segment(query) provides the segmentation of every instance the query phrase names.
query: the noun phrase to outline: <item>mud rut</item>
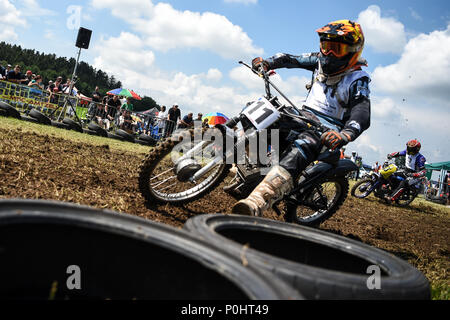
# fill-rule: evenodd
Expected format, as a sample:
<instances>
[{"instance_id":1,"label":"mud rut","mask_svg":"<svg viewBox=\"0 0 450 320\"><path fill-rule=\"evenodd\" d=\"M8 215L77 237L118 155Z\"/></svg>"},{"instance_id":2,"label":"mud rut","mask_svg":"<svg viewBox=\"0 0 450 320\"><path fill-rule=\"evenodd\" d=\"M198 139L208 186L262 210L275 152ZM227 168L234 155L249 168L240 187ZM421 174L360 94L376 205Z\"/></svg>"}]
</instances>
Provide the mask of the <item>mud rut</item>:
<instances>
[{"instance_id":1,"label":"mud rut","mask_svg":"<svg viewBox=\"0 0 450 320\"><path fill-rule=\"evenodd\" d=\"M222 191L223 185L202 199L183 207L164 205L157 206L145 203L139 192L137 180L139 165L145 155L138 156L126 152L112 151L107 144L100 146L86 145L58 138L15 130L0 129L0 198L14 198L47 199L72 202L99 208L106 208L160 222L180 228L188 218L198 214L209 213L230 213L235 200ZM449 283L450 257L449 253L450 223L449 216L434 212L432 208L427 206L406 208L389 207L375 199L361 200L353 198L349 195L342 208L328 221L321 225L322 229L356 239L388 251L408 261L423 271L430 280ZM269 212L266 217L279 219L274 212Z\"/></svg>"}]
</instances>

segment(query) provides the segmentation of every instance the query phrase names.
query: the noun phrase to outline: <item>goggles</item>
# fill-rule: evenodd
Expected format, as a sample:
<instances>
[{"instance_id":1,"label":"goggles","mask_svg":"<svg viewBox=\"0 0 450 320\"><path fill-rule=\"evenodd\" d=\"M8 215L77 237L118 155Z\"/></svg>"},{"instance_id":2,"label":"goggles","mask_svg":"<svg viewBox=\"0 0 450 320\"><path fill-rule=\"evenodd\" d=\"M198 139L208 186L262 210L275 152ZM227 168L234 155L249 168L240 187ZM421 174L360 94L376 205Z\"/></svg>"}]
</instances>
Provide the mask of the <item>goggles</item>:
<instances>
[{"instance_id":1,"label":"goggles","mask_svg":"<svg viewBox=\"0 0 450 320\"><path fill-rule=\"evenodd\" d=\"M356 52L355 48L356 47L345 43L332 41L322 41L320 43L320 47L321 51L324 55L328 55L332 52L335 57L341 58L352 52Z\"/></svg>"}]
</instances>

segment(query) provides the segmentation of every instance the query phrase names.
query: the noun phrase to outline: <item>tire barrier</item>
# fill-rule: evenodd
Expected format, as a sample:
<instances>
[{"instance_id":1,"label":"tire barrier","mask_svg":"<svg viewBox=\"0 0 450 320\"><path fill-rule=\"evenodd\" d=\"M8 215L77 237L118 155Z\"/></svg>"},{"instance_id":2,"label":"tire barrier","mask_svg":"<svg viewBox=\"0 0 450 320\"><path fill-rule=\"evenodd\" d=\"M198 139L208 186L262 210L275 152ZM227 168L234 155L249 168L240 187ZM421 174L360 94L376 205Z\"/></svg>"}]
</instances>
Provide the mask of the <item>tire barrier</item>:
<instances>
[{"instance_id":1,"label":"tire barrier","mask_svg":"<svg viewBox=\"0 0 450 320\"><path fill-rule=\"evenodd\" d=\"M311 228L260 218L230 215L201 215L188 220L185 225L185 229L199 236L206 241L229 252L234 256L247 262L249 266L270 271L292 285L307 299L430 299L430 289L429 282L422 273L406 262L384 251L347 238ZM379 270L379 278L371 278L373 270Z\"/></svg>"},{"instance_id":2,"label":"tire barrier","mask_svg":"<svg viewBox=\"0 0 450 320\"><path fill-rule=\"evenodd\" d=\"M38 119L38 123L46 125L52 125L52 120L42 113L36 110L37 109L31 109L28 115L31 117L36 119L37 121Z\"/></svg>"},{"instance_id":3,"label":"tire barrier","mask_svg":"<svg viewBox=\"0 0 450 320\"><path fill-rule=\"evenodd\" d=\"M186 231L132 216L65 203L33 200L0 200L0 284L0 299L63 300L90 299L137 299L165 299L169 300L222 299L232 300L243 299L285 300L303 298L285 282L272 278L269 273L243 266L240 261Z\"/></svg>"},{"instance_id":4,"label":"tire barrier","mask_svg":"<svg viewBox=\"0 0 450 320\"><path fill-rule=\"evenodd\" d=\"M91 123L88 125L88 129L95 132L97 136L108 137L108 132L103 128L97 124L93 123Z\"/></svg>"},{"instance_id":5,"label":"tire barrier","mask_svg":"<svg viewBox=\"0 0 450 320\"><path fill-rule=\"evenodd\" d=\"M64 118L62 122L65 124L69 126L70 130L73 130L78 132L83 133L83 129L81 125L77 122L73 120L68 118Z\"/></svg>"},{"instance_id":6,"label":"tire barrier","mask_svg":"<svg viewBox=\"0 0 450 320\"><path fill-rule=\"evenodd\" d=\"M115 135L122 137L125 141L131 142L135 142L134 136L130 134L124 130L120 129L118 129L115 131Z\"/></svg>"},{"instance_id":7,"label":"tire barrier","mask_svg":"<svg viewBox=\"0 0 450 320\"><path fill-rule=\"evenodd\" d=\"M21 118L20 112L18 112L15 108L8 104L4 102L0 101L0 110L4 111L4 115L5 113L7 117L12 117L20 120Z\"/></svg>"}]
</instances>

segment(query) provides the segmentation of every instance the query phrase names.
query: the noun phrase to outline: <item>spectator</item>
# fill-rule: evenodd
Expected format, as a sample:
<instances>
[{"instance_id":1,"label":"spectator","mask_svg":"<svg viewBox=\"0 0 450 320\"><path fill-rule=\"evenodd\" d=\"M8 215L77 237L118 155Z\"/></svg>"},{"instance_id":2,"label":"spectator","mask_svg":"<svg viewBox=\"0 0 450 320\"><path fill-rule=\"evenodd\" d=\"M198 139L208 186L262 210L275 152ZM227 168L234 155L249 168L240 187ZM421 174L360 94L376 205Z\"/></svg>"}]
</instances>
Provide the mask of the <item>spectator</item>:
<instances>
[{"instance_id":1,"label":"spectator","mask_svg":"<svg viewBox=\"0 0 450 320\"><path fill-rule=\"evenodd\" d=\"M95 90L92 94L92 103L93 101L96 105L97 104L101 103L102 97L99 91L99 87L97 85L95 89Z\"/></svg>"},{"instance_id":2,"label":"spectator","mask_svg":"<svg viewBox=\"0 0 450 320\"><path fill-rule=\"evenodd\" d=\"M62 81L62 77L60 75L56 80L55 82L50 85L49 84L48 90L50 94L50 103L57 104L58 102L58 98L57 94L61 94L63 91Z\"/></svg>"},{"instance_id":3,"label":"spectator","mask_svg":"<svg viewBox=\"0 0 450 320\"><path fill-rule=\"evenodd\" d=\"M100 126L101 126L108 131L110 130L111 126L111 124L114 120L115 113L116 113L114 109L114 115L111 115L111 112L113 108L110 108L107 104L103 106L102 107L101 112L98 112L97 116L97 120Z\"/></svg>"},{"instance_id":4,"label":"spectator","mask_svg":"<svg viewBox=\"0 0 450 320\"><path fill-rule=\"evenodd\" d=\"M31 70L28 70L26 73L25 77L27 80L26 84L27 83L28 83L32 81L33 79L33 74Z\"/></svg>"},{"instance_id":5,"label":"spectator","mask_svg":"<svg viewBox=\"0 0 450 320\"><path fill-rule=\"evenodd\" d=\"M198 113L197 117L194 121L194 126L201 126L203 125L203 121L202 119L203 115L202 113Z\"/></svg>"},{"instance_id":6,"label":"spectator","mask_svg":"<svg viewBox=\"0 0 450 320\"><path fill-rule=\"evenodd\" d=\"M15 70L9 71L9 73L7 75L7 80L13 83L20 84L28 81L23 75L20 71L21 71L21 69L19 65L16 65L14 69Z\"/></svg>"},{"instance_id":7,"label":"spectator","mask_svg":"<svg viewBox=\"0 0 450 320\"><path fill-rule=\"evenodd\" d=\"M121 109L124 110L133 111L134 109L134 107L132 103L130 102L132 102L132 98L131 97L127 97L125 105L124 103Z\"/></svg>"},{"instance_id":8,"label":"spectator","mask_svg":"<svg viewBox=\"0 0 450 320\"><path fill-rule=\"evenodd\" d=\"M5 79L6 75L6 68L4 68L0 63L0 80L1 80Z\"/></svg>"},{"instance_id":9,"label":"spectator","mask_svg":"<svg viewBox=\"0 0 450 320\"><path fill-rule=\"evenodd\" d=\"M189 112L188 115L184 116L182 120L180 120L179 128L190 128L194 126L193 115L193 113L191 112Z\"/></svg>"},{"instance_id":10,"label":"spectator","mask_svg":"<svg viewBox=\"0 0 450 320\"><path fill-rule=\"evenodd\" d=\"M209 128L209 119L207 118L205 118L202 123L202 127L205 128Z\"/></svg>"},{"instance_id":11,"label":"spectator","mask_svg":"<svg viewBox=\"0 0 450 320\"><path fill-rule=\"evenodd\" d=\"M107 105L111 108L109 108L109 114L114 118L117 112L121 107L121 102L118 96L117 97L116 95L108 99Z\"/></svg>"},{"instance_id":12,"label":"spectator","mask_svg":"<svg viewBox=\"0 0 450 320\"><path fill-rule=\"evenodd\" d=\"M46 88L48 91L50 87L53 83L53 82L51 79L48 83L47 87Z\"/></svg>"},{"instance_id":13,"label":"spectator","mask_svg":"<svg viewBox=\"0 0 450 320\"><path fill-rule=\"evenodd\" d=\"M131 112L128 110L122 110L122 116L121 114L119 125L120 123L120 128L123 130L130 131L134 132L133 127L133 120L131 116Z\"/></svg>"},{"instance_id":14,"label":"spectator","mask_svg":"<svg viewBox=\"0 0 450 320\"><path fill-rule=\"evenodd\" d=\"M33 80L29 82L28 86L37 89L44 90L44 85L42 83L42 77L39 75L37 75Z\"/></svg>"},{"instance_id":15,"label":"spectator","mask_svg":"<svg viewBox=\"0 0 450 320\"><path fill-rule=\"evenodd\" d=\"M63 86L63 91L66 92L66 89L70 88L71 80L69 79L68 78L66 82Z\"/></svg>"},{"instance_id":16,"label":"spectator","mask_svg":"<svg viewBox=\"0 0 450 320\"><path fill-rule=\"evenodd\" d=\"M8 73L12 70L12 67L9 63L6 68L5 74L5 78L6 77Z\"/></svg>"},{"instance_id":17,"label":"spectator","mask_svg":"<svg viewBox=\"0 0 450 320\"><path fill-rule=\"evenodd\" d=\"M166 122L167 120L168 113L166 109L166 106L162 106L161 109L158 114L158 119L157 126L158 126L160 131L163 135L165 137ZM147 130L149 130L149 123L147 123Z\"/></svg>"},{"instance_id":18,"label":"spectator","mask_svg":"<svg viewBox=\"0 0 450 320\"><path fill-rule=\"evenodd\" d=\"M177 104L174 104L172 108L168 110L168 119L170 122L166 125L168 126L167 131L167 135L171 135L173 131L174 131L178 120L181 119L181 113L179 109Z\"/></svg>"}]
</instances>

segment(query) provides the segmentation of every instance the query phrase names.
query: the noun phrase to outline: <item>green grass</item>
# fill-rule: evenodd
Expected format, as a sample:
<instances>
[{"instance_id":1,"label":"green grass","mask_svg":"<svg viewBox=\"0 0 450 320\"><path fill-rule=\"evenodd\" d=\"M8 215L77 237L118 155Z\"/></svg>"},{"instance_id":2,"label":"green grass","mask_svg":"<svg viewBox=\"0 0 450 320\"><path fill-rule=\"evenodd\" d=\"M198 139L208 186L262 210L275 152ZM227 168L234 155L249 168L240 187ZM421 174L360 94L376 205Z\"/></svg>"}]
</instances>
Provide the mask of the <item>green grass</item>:
<instances>
[{"instance_id":1,"label":"green grass","mask_svg":"<svg viewBox=\"0 0 450 320\"><path fill-rule=\"evenodd\" d=\"M118 140L91 135L70 130L71 131L54 127L38 124L11 118L0 117L0 127L11 130L20 130L23 132L27 132L50 136L64 139L76 142L100 146L108 145L111 150L130 152L140 154L147 154L151 147L141 145L136 143L124 142Z\"/></svg>"}]
</instances>

